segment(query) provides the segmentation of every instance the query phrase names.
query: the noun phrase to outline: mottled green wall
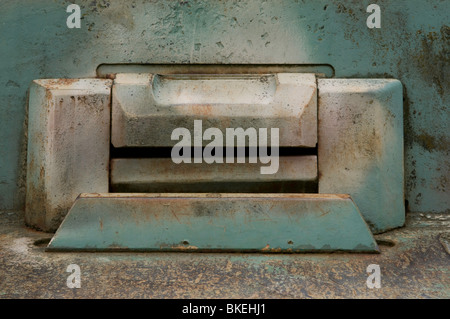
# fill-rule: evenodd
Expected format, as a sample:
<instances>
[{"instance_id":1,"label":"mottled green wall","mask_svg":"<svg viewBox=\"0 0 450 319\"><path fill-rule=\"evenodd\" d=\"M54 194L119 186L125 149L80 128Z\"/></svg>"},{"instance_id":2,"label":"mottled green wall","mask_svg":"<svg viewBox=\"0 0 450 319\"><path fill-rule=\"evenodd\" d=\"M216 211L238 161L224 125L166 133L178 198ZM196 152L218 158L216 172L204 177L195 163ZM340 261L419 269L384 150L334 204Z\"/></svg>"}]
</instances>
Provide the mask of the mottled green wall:
<instances>
[{"instance_id":1,"label":"mottled green wall","mask_svg":"<svg viewBox=\"0 0 450 319\"><path fill-rule=\"evenodd\" d=\"M448 0L324 1L319 0L289 1L112 1L1 0L0 8L0 209L22 209L24 204L24 180L26 97L30 81L37 78L82 77L95 77L97 66L103 63L187 63L228 64L257 63L332 64L336 77L377 78L391 77L399 79L404 84L405 130L405 167L407 200L411 211L430 212L449 212L450 200L448 187L449 165L449 78L450 30L448 18L450 4ZM366 7L372 2L379 4L382 12L382 29L369 29L366 25ZM79 4L82 10L81 29L67 29L66 24L66 7L71 2Z\"/></svg>"}]
</instances>

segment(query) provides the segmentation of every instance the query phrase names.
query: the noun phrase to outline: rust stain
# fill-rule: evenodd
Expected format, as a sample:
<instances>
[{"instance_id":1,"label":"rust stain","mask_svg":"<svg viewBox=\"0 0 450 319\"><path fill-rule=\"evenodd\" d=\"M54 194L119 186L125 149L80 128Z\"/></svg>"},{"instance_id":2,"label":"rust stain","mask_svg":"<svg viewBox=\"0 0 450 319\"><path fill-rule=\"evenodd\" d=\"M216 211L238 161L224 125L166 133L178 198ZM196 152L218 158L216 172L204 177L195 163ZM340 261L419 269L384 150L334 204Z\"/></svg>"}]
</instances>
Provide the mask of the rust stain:
<instances>
[{"instance_id":1,"label":"rust stain","mask_svg":"<svg viewBox=\"0 0 450 319\"><path fill-rule=\"evenodd\" d=\"M176 213L171 209L170 210L170 211L173 216L178 222L179 223L181 224L181 222L178 217Z\"/></svg>"},{"instance_id":2,"label":"rust stain","mask_svg":"<svg viewBox=\"0 0 450 319\"><path fill-rule=\"evenodd\" d=\"M211 105L209 104L205 104L203 105L192 105L191 109L191 113L200 116L204 116L206 117L214 115L212 113L213 109Z\"/></svg>"},{"instance_id":3,"label":"rust stain","mask_svg":"<svg viewBox=\"0 0 450 319\"><path fill-rule=\"evenodd\" d=\"M122 246L116 243L112 243L112 244L108 246L108 248L115 249L122 249L127 250L130 248L123 246Z\"/></svg>"},{"instance_id":4,"label":"rust stain","mask_svg":"<svg viewBox=\"0 0 450 319\"><path fill-rule=\"evenodd\" d=\"M48 81L48 84L52 86L58 86L56 87L63 86L69 86L74 83L78 81L78 79L53 79Z\"/></svg>"},{"instance_id":5,"label":"rust stain","mask_svg":"<svg viewBox=\"0 0 450 319\"><path fill-rule=\"evenodd\" d=\"M30 162L29 165L29 169L28 167L29 171L33 171L34 169L34 157L32 157Z\"/></svg>"},{"instance_id":6,"label":"rust stain","mask_svg":"<svg viewBox=\"0 0 450 319\"><path fill-rule=\"evenodd\" d=\"M322 212L319 217L322 217L330 213L330 210L325 210L327 211L322 211Z\"/></svg>"},{"instance_id":7,"label":"rust stain","mask_svg":"<svg viewBox=\"0 0 450 319\"><path fill-rule=\"evenodd\" d=\"M135 198L150 199L150 198L167 200L167 198L182 199L211 198L220 198L232 200L238 198L246 198L250 199L255 198L259 198L271 200L273 198L287 199L288 198L311 199L334 199L338 198L347 199L351 197L347 194L329 194L307 193L83 193L78 197L83 198Z\"/></svg>"},{"instance_id":8,"label":"rust stain","mask_svg":"<svg viewBox=\"0 0 450 319\"><path fill-rule=\"evenodd\" d=\"M190 245L186 246L182 245L161 245L161 249L163 250L167 250L167 248L171 248L168 250L184 251L189 251L196 250L200 249L196 246Z\"/></svg>"},{"instance_id":9,"label":"rust stain","mask_svg":"<svg viewBox=\"0 0 450 319\"><path fill-rule=\"evenodd\" d=\"M425 34L425 32L418 29L417 34L421 36L421 43L420 41L421 48L415 56L416 63L422 76L426 82L435 84L438 94L443 98L445 95L445 88L448 88L450 85L448 77L446 75L450 58L448 54L450 35L450 27L446 25L443 25L440 30L440 34L437 32L429 32Z\"/></svg>"},{"instance_id":10,"label":"rust stain","mask_svg":"<svg viewBox=\"0 0 450 319\"><path fill-rule=\"evenodd\" d=\"M434 150L444 151L448 150L449 146L450 143L443 136L442 138L438 140L437 137L424 132L420 133L422 134L413 135L413 140L426 150L429 152L436 151Z\"/></svg>"},{"instance_id":11,"label":"rust stain","mask_svg":"<svg viewBox=\"0 0 450 319\"><path fill-rule=\"evenodd\" d=\"M46 90L45 94L45 98L47 101L51 101L53 96L51 92L51 90ZM48 109L48 108L50 104L51 103L46 103L44 104L47 109Z\"/></svg>"},{"instance_id":12,"label":"rust stain","mask_svg":"<svg viewBox=\"0 0 450 319\"><path fill-rule=\"evenodd\" d=\"M47 214L47 200L45 196L41 190L44 186L41 179L35 182L38 183L30 182L27 183L27 190L28 196L25 205L25 224L29 227L41 231L54 232L60 224L47 223L46 212ZM43 171L41 168L41 172Z\"/></svg>"}]
</instances>

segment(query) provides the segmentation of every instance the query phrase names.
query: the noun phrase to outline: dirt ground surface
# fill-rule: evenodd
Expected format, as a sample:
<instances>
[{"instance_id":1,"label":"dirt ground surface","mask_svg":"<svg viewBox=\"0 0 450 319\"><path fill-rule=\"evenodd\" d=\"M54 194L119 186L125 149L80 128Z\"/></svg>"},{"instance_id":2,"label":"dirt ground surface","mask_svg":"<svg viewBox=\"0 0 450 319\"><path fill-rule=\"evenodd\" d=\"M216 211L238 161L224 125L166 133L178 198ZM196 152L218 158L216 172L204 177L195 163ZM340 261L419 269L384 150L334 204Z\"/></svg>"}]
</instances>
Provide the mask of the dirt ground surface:
<instances>
[{"instance_id":1,"label":"dirt ground surface","mask_svg":"<svg viewBox=\"0 0 450 319\"><path fill-rule=\"evenodd\" d=\"M45 247L52 235L27 228L24 224L23 213L3 210L0 214L0 298L184 298L235 298L239 299L256 298L450 298L450 216L441 214L408 214L405 227L375 236L381 248L381 254L353 254L347 253L323 254L270 254L212 253L69 253L45 252ZM369 289L366 282L369 275L366 268L372 264L380 265L382 287ZM67 287L67 278L72 274L66 271L71 263L80 266L81 288L71 288Z\"/></svg>"}]
</instances>

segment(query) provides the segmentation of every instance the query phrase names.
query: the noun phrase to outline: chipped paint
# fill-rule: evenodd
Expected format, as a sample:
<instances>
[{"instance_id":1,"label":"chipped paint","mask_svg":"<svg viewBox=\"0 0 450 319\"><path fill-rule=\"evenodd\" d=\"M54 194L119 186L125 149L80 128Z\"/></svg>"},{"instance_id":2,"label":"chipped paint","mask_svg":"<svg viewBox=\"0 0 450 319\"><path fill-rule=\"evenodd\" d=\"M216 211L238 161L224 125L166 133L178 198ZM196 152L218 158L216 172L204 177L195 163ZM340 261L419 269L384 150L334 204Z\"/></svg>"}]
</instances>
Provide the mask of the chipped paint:
<instances>
[{"instance_id":1,"label":"chipped paint","mask_svg":"<svg viewBox=\"0 0 450 319\"><path fill-rule=\"evenodd\" d=\"M36 78L96 77L99 65L141 65L185 65L189 64L220 65L266 64L277 65L326 64L332 66L336 77L378 78L387 77L399 79L404 84L404 94L406 199L411 212L449 212L448 180L436 190L436 183L450 168L448 157L448 104L449 70L448 55L449 47L448 2L428 0L385 0L382 5L382 29L374 30L365 27L367 2L354 0L306 1L286 0L281 7L268 2L254 1L236 2L195 0L181 3L169 1L138 1L132 2L79 0L83 16L82 29L72 30L65 28L67 1L57 2L50 0L35 1L27 0L21 5L10 1L2 1L0 5L2 44L0 48L0 169L0 209L23 209L25 202L24 176L26 171L23 159L26 146L26 97L30 82ZM416 138L424 132L432 138ZM434 144L438 147L428 151Z\"/></svg>"},{"instance_id":2,"label":"chipped paint","mask_svg":"<svg viewBox=\"0 0 450 319\"><path fill-rule=\"evenodd\" d=\"M28 138L28 154L27 190L25 214L25 223L32 227L48 231L56 230L75 199L80 193L89 189L93 191L107 191L109 178L109 147L110 91L111 81L102 79L52 79L33 81L30 92Z\"/></svg>"}]
</instances>

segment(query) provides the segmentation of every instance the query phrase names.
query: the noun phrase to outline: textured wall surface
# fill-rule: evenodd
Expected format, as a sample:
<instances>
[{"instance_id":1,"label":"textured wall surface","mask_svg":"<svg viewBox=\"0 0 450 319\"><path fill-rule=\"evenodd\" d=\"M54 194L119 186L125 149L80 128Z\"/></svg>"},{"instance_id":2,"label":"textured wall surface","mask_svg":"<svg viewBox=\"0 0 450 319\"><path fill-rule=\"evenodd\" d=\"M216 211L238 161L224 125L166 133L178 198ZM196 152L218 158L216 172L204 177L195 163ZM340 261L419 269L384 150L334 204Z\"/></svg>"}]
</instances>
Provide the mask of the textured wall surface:
<instances>
[{"instance_id":1,"label":"textured wall surface","mask_svg":"<svg viewBox=\"0 0 450 319\"><path fill-rule=\"evenodd\" d=\"M450 2L446 0L393 0L377 1L381 8L381 29L369 29L366 25L366 7L373 1L323 1L319 0L289 1L141 1L106 1L2 0L0 7L0 209L23 209L26 149L26 108L27 92L32 80L40 78L58 78L95 77L97 67L102 63L225 64L329 64L334 67L336 77L351 78L397 78L404 85L405 163L406 195L410 210L417 212L448 212L450 205L448 182L450 168L449 151L449 77L450 28L447 24ZM80 29L69 29L66 25L66 8L73 1L81 6L82 17Z\"/></svg>"}]
</instances>

